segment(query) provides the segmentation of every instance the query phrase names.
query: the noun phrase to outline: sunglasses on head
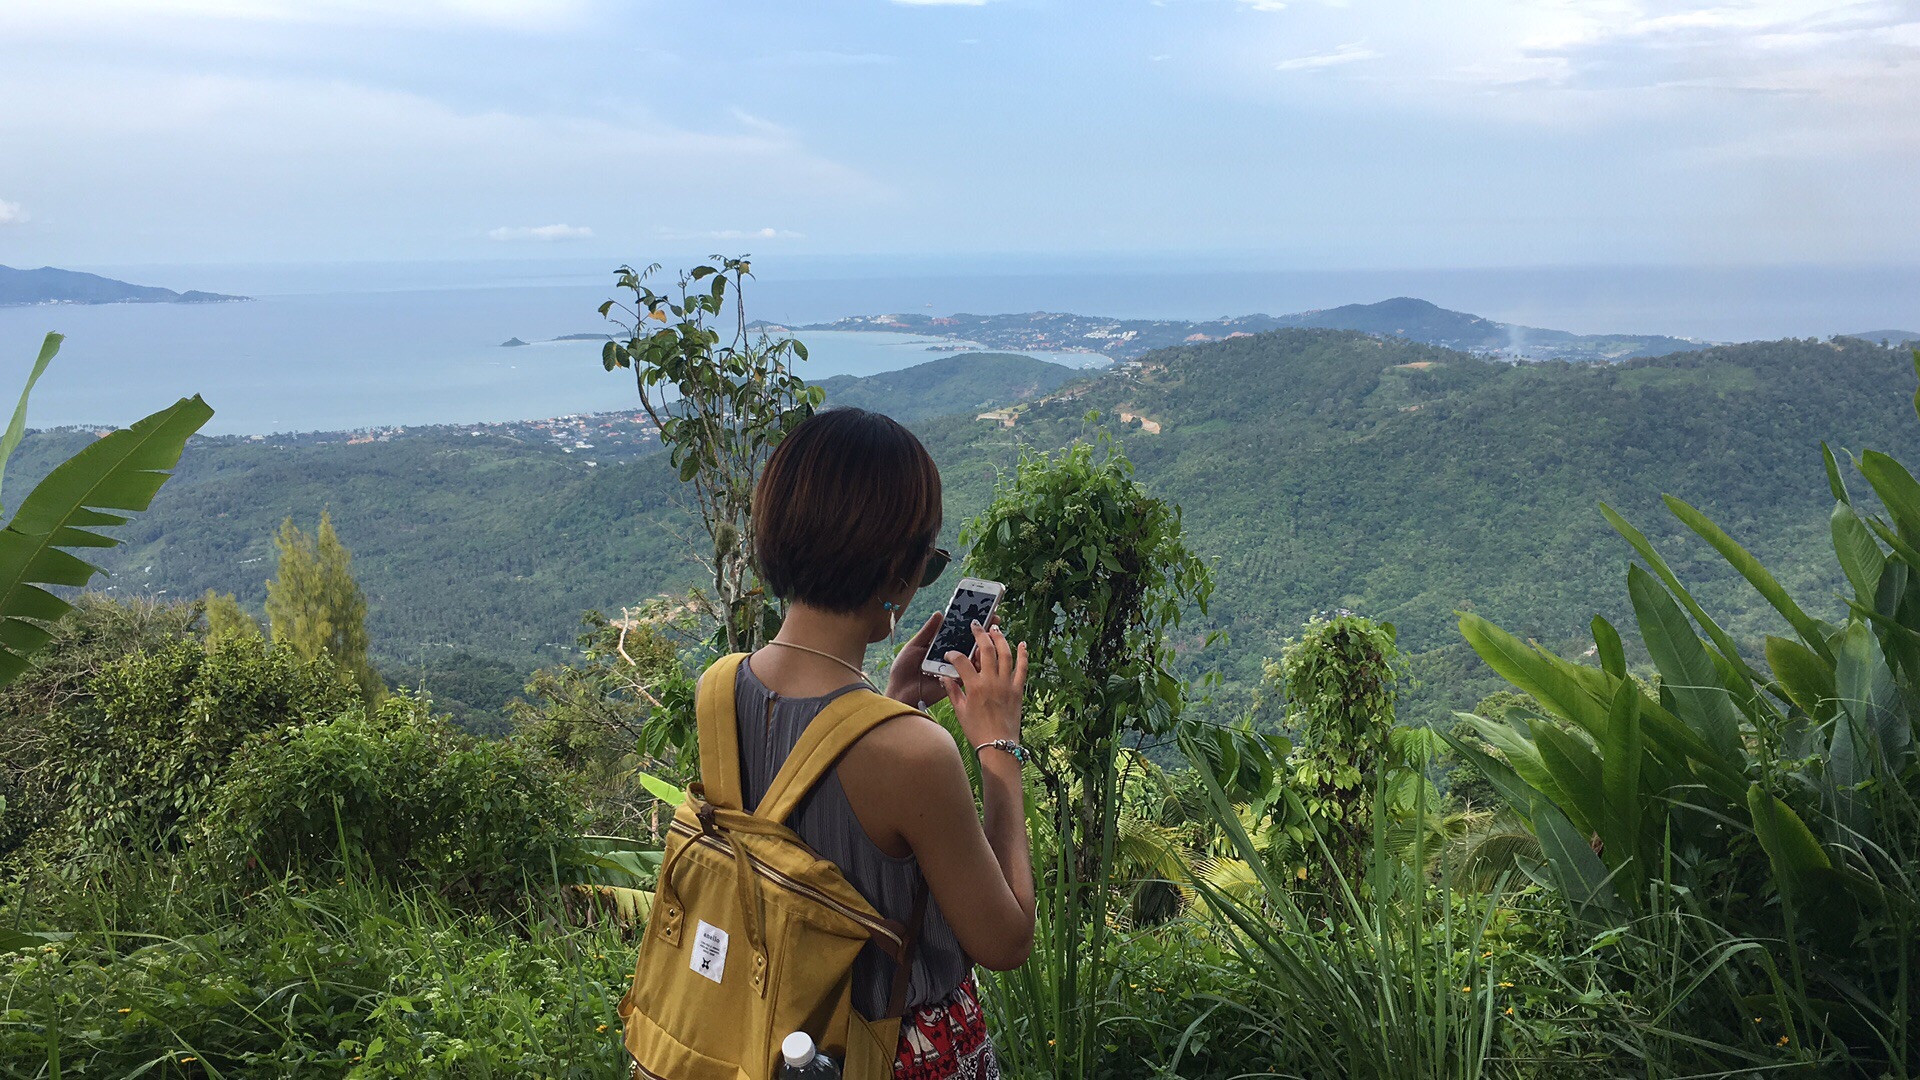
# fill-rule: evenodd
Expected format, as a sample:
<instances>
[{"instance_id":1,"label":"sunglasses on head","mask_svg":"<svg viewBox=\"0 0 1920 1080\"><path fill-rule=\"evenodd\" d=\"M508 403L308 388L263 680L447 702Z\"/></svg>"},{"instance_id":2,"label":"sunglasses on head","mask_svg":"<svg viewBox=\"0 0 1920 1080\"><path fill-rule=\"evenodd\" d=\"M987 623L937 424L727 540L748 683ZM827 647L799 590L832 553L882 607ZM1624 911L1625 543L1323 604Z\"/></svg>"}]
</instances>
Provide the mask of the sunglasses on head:
<instances>
[{"instance_id":1,"label":"sunglasses on head","mask_svg":"<svg viewBox=\"0 0 1920 1080\"><path fill-rule=\"evenodd\" d=\"M951 553L941 548L935 547L929 556L919 586L921 588L929 587L935 583L952 561Z\"/></svg>"}]
</instances>

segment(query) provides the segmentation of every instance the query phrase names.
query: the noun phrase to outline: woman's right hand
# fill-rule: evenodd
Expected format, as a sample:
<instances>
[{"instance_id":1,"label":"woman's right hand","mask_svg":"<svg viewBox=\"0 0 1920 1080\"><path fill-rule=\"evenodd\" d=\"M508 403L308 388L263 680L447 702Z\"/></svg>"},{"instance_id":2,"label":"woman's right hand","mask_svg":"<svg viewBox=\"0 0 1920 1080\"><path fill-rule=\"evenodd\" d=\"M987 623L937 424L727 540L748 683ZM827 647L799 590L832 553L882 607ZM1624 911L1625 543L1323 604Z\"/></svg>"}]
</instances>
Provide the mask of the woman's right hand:
<instances>
[{"instance_id":1,"label":"woman's right hand","mask_svg":"<svg viewBox=\"0 0 1920 1080\"><path fill-rule=\"evenodd\" d=\"M1012 646L998 627L988 628L976 621L971 627L976 643L973 659L958 651L950 651L944 659L958 672L958 678L942 676L941 683L951 701L958 722L971 745L977 746L999 739L1019 740L1028 657L1026 643Z\"/></svg>"}]
</instances>

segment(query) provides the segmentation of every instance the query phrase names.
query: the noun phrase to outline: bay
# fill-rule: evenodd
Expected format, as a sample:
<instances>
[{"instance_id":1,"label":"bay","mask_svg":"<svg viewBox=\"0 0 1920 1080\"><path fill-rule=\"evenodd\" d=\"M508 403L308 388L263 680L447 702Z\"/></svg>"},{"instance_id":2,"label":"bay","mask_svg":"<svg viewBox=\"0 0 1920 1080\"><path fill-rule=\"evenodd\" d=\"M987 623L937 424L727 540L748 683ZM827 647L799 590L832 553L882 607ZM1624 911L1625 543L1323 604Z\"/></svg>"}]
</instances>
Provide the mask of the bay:
<instances>
[{"instance_id":1,"label":"bay","mask_svg":"<svg viewBox=\"0 0 1920 1080\"><path fill-rule=\"evenodd\" d=\"M520 287L271 295L241 303L190 304L46 305L0 308L0 385L17 386L48 330L67 335L59 357L34 391L28 422L34 427L124 425L187 394L200 393L216 409L208 434L254 434L530 419L634 407L637 393L630 374L603 370L599 341L551 341L605 326L595 310L604 293L589 287ZM954 354L929 350L938 340L894 333L810 332L803 336L811 357L799 370L809 380L896 370ZM1070 353L1054 359L1077 364L1096 358ZM512 337L531 344L502 347Z\"/></svg>"}]
</instances>

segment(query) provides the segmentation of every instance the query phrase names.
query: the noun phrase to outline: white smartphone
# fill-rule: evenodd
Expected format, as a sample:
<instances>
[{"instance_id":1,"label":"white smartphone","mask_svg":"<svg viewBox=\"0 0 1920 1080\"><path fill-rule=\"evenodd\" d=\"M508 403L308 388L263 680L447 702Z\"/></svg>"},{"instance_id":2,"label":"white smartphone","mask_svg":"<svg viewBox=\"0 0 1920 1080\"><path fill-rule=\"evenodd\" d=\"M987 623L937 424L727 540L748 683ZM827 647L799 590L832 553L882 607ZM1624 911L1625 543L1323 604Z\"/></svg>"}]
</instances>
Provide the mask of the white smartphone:
<instances>
[{"instance_id":1,"label":"white smartphone","mask_svg":"<svg viewBox=\"0 0 1920 1080\"><path fill-rule=\"evenodd\" d=\"M946 610L941 627L930 647L921 668L924 673L954 677L959 676L954 666L945 662L944 657L950 652L958 651L972 658L976 645L971 626L975 620L985 625L997 608L1005 589L1003 583L982 579L965 578L960 581Z\"/></svg>"}]
</instances>

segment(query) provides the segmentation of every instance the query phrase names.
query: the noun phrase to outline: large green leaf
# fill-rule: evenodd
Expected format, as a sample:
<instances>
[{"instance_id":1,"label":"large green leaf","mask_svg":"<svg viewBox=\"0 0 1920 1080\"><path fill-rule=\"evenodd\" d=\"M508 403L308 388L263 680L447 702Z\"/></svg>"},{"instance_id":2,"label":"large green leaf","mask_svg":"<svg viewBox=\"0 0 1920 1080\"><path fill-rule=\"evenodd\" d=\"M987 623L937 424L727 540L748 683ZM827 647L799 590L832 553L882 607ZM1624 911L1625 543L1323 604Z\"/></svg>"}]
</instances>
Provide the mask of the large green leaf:
<instances>
[{"instance_id":1,"label":"large green leaf","mask_svg":"<svg viewBox=\"0 0 1920 1080\"><path fill-rule=\"evenodd\" d=\"M1573 666L1532 648L1485 619L1473 614L1461 616L1460 631L1469 644L1493 670L1551 710L1590 732L1597 731L1604 725L1605 708L1583 684L1581 678L1571 670ZM1604 673L1593 671L1593 675L1604 677Z\"/></svg>"},{"instance_id":2,"label":"large green leaf","mask_svg":"<svg viewBox=\"0 0 1920 1080\"><path fill-rule=\"evenodd\" d=\"M31 491L0 535L0 684L10 681L26 668L26 657L51 636L41 623L60 618L71 606L41 586L84 586L100 569L64 549L111 547L120 541L91 530L126 523L126 514L145 510L179 459L188 438L214 414L212 409L196 395L99 439L56 468Z\"/></svg>"},{"instance_id":3,"label":"large green leaf","mask_svg":"<svg viewBox=\"0 0 1920 1080\"><path fill-rule=\"evenodd\" d=\"M1785 904L1812 930L1834 945L1850 941L1859 917L1859 906L1846 874L1835 866L1808 826L1787 804L1754 784L1749 790L1747 803L1755 834L1767 856L1775 882Z\"/></svg>"},{"instance_id":4,"label":"large green leaf","mask_svg":"<svg viewBox=\"0 0 1920 1080\"><path fill-rule=\"evenodd\" d=\"M1530 731L1520 722L1510 723L1464 714L1460 714L1485 738L1506 757L1516 782L1556 805L1565 804L1569 799L1559 780L1543 759ZM1513 804L1521 808L1531 802L1535 795L1529 793L1524 801Z\"/></svg>"},{"instance_id":5,"label":"large green leaf","mask_svg":"<svg viewBox=\"0 0 1920 1080\"><path fill-rule=\"evenodd\" d=\"M636 770L635 775L644 788L657 799L671 806L678 805L686 797L684 792L667 781L642 770Z\"/></svg>"},{"instance_id":6,"label":"large green leaf","mask_svg":"<svg viewBox=\"0 0 1920 1080\"><path fill-rule=\"evenodd\" d=\"M1596 651L1604 671L1615 679L1625 679L1627 675L1624 651L1621 639L1616 629L1603 617L1596 615L1589 624L1594 637Z\"/></svg>"},{"instance_id":7,"label":"large green leaf","mask_svg":"<svg viewBox=\"0 0 1920 1080\"><path fill-rule=\"evenodd\" d=\"M1763 682L1758 674L1746 669L1745 663L1731 637L1706 613L1680 581L1646 536L1606 504L1601 503L1600 508L1604 517L1629 543L1691 615L1705 630L1717 648L1732 662L1746 670L1748 678L1755 682ZM1672 499L1668 504L1671 510L1676 504L1690 510L1685 504ZM1705 522L1695 511L1694 516Z\"/></svg>"},{"instance_id":8,"label":"large green leaf","mask_svg":"<svg viewBox=\"0 0 1920 1080\"><path fill-rule=\"evenodd\" d=\"M1642 786L1644 747L1639 707L1641 696L1634 684L1623 682L1609 712L1609 731L1599 747L1605 814L1596 826L1605 844L1605 862L1621 873L1626 892L1638 901L1647 872L1641 832L1643 809L1652 800Z\"/></svg>"},{"instance_id":9,"label":"large green leaf","mask_svg":"<svg viewBox=\"0 0 1920 1080\"><path fill-rule=\"evenodd\" d=\"M1572 722L1597 739L1604 733L1616 683L1603 671L1570 663L1528 646L1491 623L1474 615L1461 616L1462 636L1497 673L1531 695L1554 714ZM1652 701L1642 700L1641 712L1646 738L1677 769L1685 769L1690 759L1701 772L1696 779L1727 800L1736 802L1743 797L1748 782L1743 770L1724 760L1706 741L1671 713ZM1531 774L1521 754L1538 757L1529 735L1519 736L1523 749L1518 752L1501 742L1495 731L1504 725L1488 724L1481 729L1508 756L1521 777L1536 785L1556 804L1566 805L1550 777L1543 781Z\"/></svg>"},{"instance_id":10,"label":"large green leaf","mask_svg":"<svg viewBox=\"0 0 1920 1080\"><path fill-rule=\"evenodd\" d=\"M4 480L5 466L24 435L29 399L32 389L57 353L64 338L58 333L48 333L26 381L15 410L3 436L0 436L0 481Z\"/></svg>"},{"instance_id":11,"label":"large green leaf","mask_svg":"<svg viewBox=\"0 0 1920 1080\"><path fill-rule=\"evenodd\" d=\"M1832 704L1837 696L1834 667L1800 642L1769 635L1765 640L1764 652L1768 665L1792 702L1810 716L1818 716Z\"/></svg>"},{"instance_id":12,"label":"large green leaf","mask_svg":"<svg viewBox=\"0 0 1920 1080\"><path fill-rule=\"evenodd\" d=\"M1592 849L1589 837L1581 834L1558 808L1542 800L1536 800L1530 810L1535 830L1557 885L1571 903L1576 914L1591 919L1624 914L1624 909L1605 865Z\"/></svg>"},{"instance_id":13,"label":"large green leaf","mask_svg":"<svg viewBox=\"0 0 1920 1080\"><path fill-rule=\"evenodd\" d=\"M1857 467L1870 484L1895 522L1900 537L1911 545L1920 546L1920 484L1907 469L1891 456L1875 451L1865 451L1857 461Z\"/></svg>"},{"instance_id":14,"label":"large green leaf","mask_svg":"<svg viewBox=\"0 0 1920 1080\"><path fill-rule=\"evenodd\" d=\"M1862 602L1870 602L1876 593L1885 561L1885 557L1869 528L1849 503L1837 502L1830 516L1830 529L1835 550L1842 568Z\"/></svg>"},{"instance_id":15,"label":"large green leaf","mask_svg":"<svg viewBox=\"0 0 1920 1080\"><path fill-rule=\"evenodd\" d=\"M1535 721L1531 726L1534 741L1543 762L1556 779L1565 797L1556 803L1583 832L1600 833L1607 811L1600 757L1587 742L1544 721Z\"/></svg>"},{"instance_id":16,"label":"large green leaf","mask_svg":"<svg viewBox=\"0 0 1920 1080\"><path fill-rule=\"evenodd\" d=\"M1687 618L1664 587L1636 565L1629 569L1628 590L1645 644L1662 676L1662 689L1672 695L1674 712L1710 746L1723 762L1736 769L1744 768L1745 756L1739 729L1739 715L1718 670Z\"/></svg>"},{"instance_id":17,"label":"large green leaf","mask_svg":"<svg viewBox=\"0 0 1920 1080\"><path fill-rule=\"evenodd\" d=\"M1832 496L1838 502L1852 504L1833 451L1824 440L1821 445L1824 464Z\"/></svg>"},{"instance_id":18,"label":"large green leaf","mask_svg":"<svg viewBox=\"0 0 1920 1080\"><path fill-rule=\"evenodd\" d=\"M1853 807L1856 794L1849 789L1873 777L1896 775L1905 767L1911 751L1911 726L1878 638L1866 624L1856 622L1849 627L1841 645L1836 672L1836 688L1842 715L1835 727L1828 769L1843 808Z\"/></svg>"},{"instance_id":19,"label":"large green leaf","mask_svg":"<svg viewBox=\"0 0 1920 1080\"><path fill-rule=\"evenodd\" d=\"M69 932L53 932L21 931L0 926L0 954L38 948L71 940L74 935Z\"/></svg>"},{"instance_id":20,"label":"large green leaf","mask_svg":"<svg viewBox=\"0 0 1920 1080\"><path fill-rule=\"evenodd\" d=\"M1662 499L1673 514L1716 549L1802 636L1810 641L1823 640L1825 627L1801 608L1762 564L1696 508L1671 495L1664 495ZM1740 662L1731 638L1701 611L1690 597L1682 595L1690 611L1706 630L1718 649L1731 660ZM1756 682L1765 681L1749 670L1749 678Z\"/></svg>"},{"instance_id":21,"label":"large green leaf","mask_svg":"<svg viewBox=\"0 0 1920 1080\"><path fill-rule=\"evenodd\" d=\"M1520 777L1511 766L1461 739L1447 731L1436 728L1434 732L1459 755L1482 773L1501 797L1518 813L1524 816L1528 813L1533 799L1540 793ZM1455 713L1456 717L1467 721L1474 726L1482 719L1469 714Z\"/></svg>"}]
</instances>

